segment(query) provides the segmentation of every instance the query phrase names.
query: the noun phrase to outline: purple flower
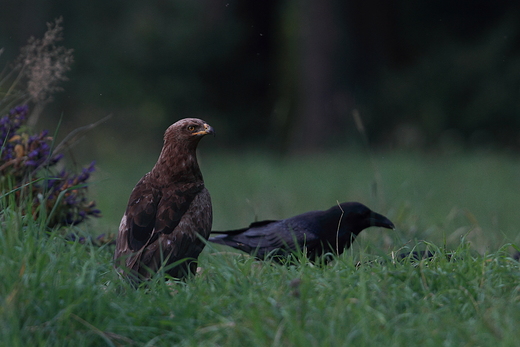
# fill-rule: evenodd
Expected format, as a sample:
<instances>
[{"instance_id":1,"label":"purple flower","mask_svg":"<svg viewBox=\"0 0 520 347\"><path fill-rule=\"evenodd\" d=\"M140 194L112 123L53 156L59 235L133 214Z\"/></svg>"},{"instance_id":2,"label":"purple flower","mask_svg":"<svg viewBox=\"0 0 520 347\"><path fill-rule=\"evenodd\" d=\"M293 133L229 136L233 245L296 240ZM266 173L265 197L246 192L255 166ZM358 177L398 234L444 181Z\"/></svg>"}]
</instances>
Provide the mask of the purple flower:
<instances>
[{"instance_id":1,"label":"purple flower","mask_svg":"<svg viewBox=\"0 0 520 347\"><path fill-rule=\"evenodd\" d=\"M98 217L101 213L102 212L98 209L94 209L90 211L89 210L89 215L92 215Z\"/></svg>"},{"instance_id":2,"label":"purple flower","mask_svg":"<svg viewBox=\"0 0 520 347\"><path fill-rule=\"evenodd\" d=\"M82 169L82 172L79 176L78 174L77 181L78 183L82 183L86 181L90 176L91 173L95 171L95 161L92 161L90 165L87 167Z\"/></svg>"},{"instance_id":3,"label":"purple flower","mask_svg":"<svg viewBox=\"0 0 520 347\"><path fill-rule=\"evenodd\" d=\"M65 198L65 203L71 206L75 206L77 204L76 200L76 196L73 194L70 195Z\"/></svg>"},{"instance_id":4,"label":"purple flower","mask_svg":"<svg viewBox=\"0 0 520 347\"><path fill-rule=\"evenodd\" d=\"M28 112L28 105L18 106L10 110L9 114L4 116L0 120L0 142L5 143L8 138L6 137L12 137L16 131L20 128L25 119Z\"/></svg>"},{"instance_id":5,"label":"purple flower","mask_svg":"<svg viewBox=\"0 0 520 347\"><path fill-rule=\"evenodd\" d=\"M13 116L14 115L19 115L25 118L28 112L28 105L19 105L21 106L16 106L16 107L10 110L9 115Z\"/></svg>"},{"instance_id":6,"label":"purple flower","mask_svg":"<svg viewBox=\"0 0 520 347\"><path fill-rule=\"evenodd\" d=\"M32 179L44 176L45 181L27 186L28 194L18 194L18 196L34 196L33 203L36 208L42 203L40 196L44 196L47 200L45 204L48 214L52 209L55 213L49 226L62 225L72 225L80 223L89 217L99 217L101 212L95 208L95 203L87 201L87 185L85 184L95 170L95 161L92 162L77 174L65 169L58 171L52 168L63 158L63 154L52 155L50 141L48 137L48 131L44 130L38 134L29 135L25 130L20 130L25 123L29 108L25 105L12 108L8 114L0 118L0 140L2 144L0 152L0 164L3 168L0 175L10 176L15 187L22 187L29 182L28 178ZM41 170L44 166L49 170Z\"/></svg>"},{"instance_id":7,"label":"purple flower","mask_svg":"<svg viewBox=\"0 0 520 347\"><path fill-rule=\"evenodd\" d=\"M51 158L50 163L49 161L49 166L53 166L54 165L58 162L63 158L63 154L61 153L58 154Z\"/></svg>"}]
</instances>

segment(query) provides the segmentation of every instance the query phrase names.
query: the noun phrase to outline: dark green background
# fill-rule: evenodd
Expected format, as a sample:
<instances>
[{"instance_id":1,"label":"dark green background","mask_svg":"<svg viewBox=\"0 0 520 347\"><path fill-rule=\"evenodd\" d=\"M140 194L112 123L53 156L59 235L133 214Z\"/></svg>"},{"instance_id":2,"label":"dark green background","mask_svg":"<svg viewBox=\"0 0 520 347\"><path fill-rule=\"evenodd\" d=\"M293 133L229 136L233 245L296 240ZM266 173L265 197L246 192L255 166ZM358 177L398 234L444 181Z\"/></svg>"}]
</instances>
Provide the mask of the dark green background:
<instances>
[{"instance_id":1,"label":"dark green background","mask_svg":"<svg viewBox=\"0 0 520 347\"><path fill-rule=\"evenodd\" d=\"M0 47L6 48L0 58L3 66L13 61L30 36L42 37L47 23L63 15L65 40L61 44L74 50L75 61L69 74L70 80L62 85L65 89L46 109L39 126L53 129L62 115L61 136L78 126L90 123L111 113L114 117L91 135L87 150L92 154L118 154L121 142L126 142L128 148L157 150L164 129L178 119L191 116L203 118L215 127L219 138L215 145L225 148L252 147L284 153L321 151L334 147L358 144L363 140L352 118L352 110L359 110L372 145L387 148L453 149L476 148L516 149L520 144L520 4L515 1L395 1L373 0L360 2L335 0L235 1L202 0L198 1L3 0L0 13Z\"/></svg>"}]
</instances>

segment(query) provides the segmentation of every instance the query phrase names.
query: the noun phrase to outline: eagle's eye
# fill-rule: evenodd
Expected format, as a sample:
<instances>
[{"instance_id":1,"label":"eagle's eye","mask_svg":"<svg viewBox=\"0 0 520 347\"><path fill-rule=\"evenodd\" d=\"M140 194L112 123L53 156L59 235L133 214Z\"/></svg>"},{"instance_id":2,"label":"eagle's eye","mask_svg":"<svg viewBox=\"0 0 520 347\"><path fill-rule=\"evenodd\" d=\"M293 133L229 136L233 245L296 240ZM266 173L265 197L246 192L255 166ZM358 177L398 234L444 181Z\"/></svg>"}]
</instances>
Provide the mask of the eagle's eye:
<instances>
[{"instance_id":1,"label":"eagle's eye","mask_svg":"<svg viewBox=\"0 0 520 347\"><path fill-rule=\"evenodd\" d=\"M191 132L193 132L195 130L195 126L191 125L186 128Z\"/></svg>"}]
</instances>

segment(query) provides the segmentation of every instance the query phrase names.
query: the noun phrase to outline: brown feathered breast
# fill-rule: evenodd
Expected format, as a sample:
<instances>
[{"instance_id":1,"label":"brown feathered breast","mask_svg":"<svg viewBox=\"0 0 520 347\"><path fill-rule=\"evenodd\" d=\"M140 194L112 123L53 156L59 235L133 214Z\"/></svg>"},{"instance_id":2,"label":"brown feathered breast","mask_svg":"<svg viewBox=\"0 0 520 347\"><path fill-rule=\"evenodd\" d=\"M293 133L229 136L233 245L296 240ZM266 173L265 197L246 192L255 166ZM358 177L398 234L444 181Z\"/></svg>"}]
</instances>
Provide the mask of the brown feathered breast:
<instances>
[{"instance_id":1,"label":"brown feathered breast","mask_svg":"<svg viewBox=\"0 0 520 347\"><path fill-rule=\"evenodd\" d=\"M128 205L120 224L114 259L119 272L136 281L140 281L150 278L163 265L166 273L176 278L182 278L196 271L196 260L205 245L199 237L208 239L212 224L212 209L210 195L204 185L203 178L197 162L196 153L197 144L203 136L214 133L213 128L200 119L188 118L174 123L165 132L163 148L156 164L137 184L131 193Z\"/></svg>"}]
</instances>

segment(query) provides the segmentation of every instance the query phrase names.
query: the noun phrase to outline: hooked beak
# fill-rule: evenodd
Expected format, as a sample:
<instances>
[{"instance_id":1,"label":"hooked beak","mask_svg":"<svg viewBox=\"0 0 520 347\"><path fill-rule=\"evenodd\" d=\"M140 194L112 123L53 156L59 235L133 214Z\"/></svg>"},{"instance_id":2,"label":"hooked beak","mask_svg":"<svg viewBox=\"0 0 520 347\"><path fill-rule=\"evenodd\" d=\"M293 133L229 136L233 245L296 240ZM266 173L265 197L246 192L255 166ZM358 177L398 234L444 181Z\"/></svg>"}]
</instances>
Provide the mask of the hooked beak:
<instances>
[{"instance_id":1,"label":"hooked beak","mask_svg":"<svg viewBox=\"0 0 520 347\"><path fill-rule=\"evenodd\" d=\"M192 134L195 135L204 135L213 134L215 137L215 132L213 128L209 124L205 123L204 126L204 130Z\"/></svg>"}]
</instances>

